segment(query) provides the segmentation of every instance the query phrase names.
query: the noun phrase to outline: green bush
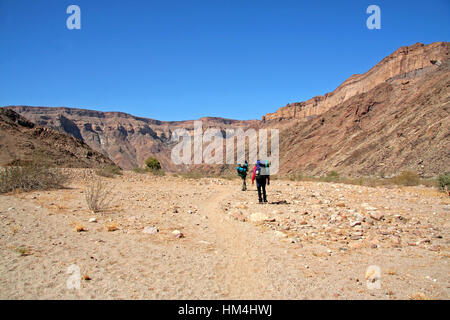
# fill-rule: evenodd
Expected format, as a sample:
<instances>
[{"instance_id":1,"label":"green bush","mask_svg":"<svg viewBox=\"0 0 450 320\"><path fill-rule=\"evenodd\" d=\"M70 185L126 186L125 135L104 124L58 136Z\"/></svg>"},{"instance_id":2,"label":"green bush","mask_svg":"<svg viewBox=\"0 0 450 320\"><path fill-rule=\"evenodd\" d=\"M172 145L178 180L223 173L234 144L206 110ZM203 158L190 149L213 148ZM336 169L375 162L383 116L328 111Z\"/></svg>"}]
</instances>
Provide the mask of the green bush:
<instances>
[{"instance_id":1,"label":"green bush","mask_svg":"<svg viewBox=\"0 0 450 320\"><path fill-rule=\"evenodd\" d=\"M149 157L145 162L147 168L151 170L160 170L161 168L160 162L155 158L153 157Z\"/></svg>"},{"instance_id":2,"label":"green bush","mask_svg":"<svg viewBox=\"0 0 450 320\"><path fill-rule=\"evenodd\" d=\"M444 191L448 190L450 187L450 172L446 172L445 174L440 174L438 180L439 188Z\"/></svg>"}]
</instances>

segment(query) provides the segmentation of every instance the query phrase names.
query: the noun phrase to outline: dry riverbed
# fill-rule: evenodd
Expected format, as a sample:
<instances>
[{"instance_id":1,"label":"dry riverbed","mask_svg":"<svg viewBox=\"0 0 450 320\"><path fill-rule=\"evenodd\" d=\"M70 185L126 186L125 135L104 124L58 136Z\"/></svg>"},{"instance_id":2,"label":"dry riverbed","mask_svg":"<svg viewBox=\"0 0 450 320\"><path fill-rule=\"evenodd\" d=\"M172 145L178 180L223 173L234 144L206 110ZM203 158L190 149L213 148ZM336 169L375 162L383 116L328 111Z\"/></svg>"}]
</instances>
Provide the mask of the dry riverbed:
<instances>
[{"instance_id":1,"label":"dry riverbed","mask_svg":"<svg viewBox=\"0 0 450 320\"><path fill-rule=\"evenodd\" d=\"M95 214L86 209L85 190L93 174L88 170L70 170L73 178L67 189L0 195L0 299L428 299L448 299L450 290L449 263L450 198L434 189L422 187L376 188L317 182L274 181L268 188L269 204L259 205L255 186L242 193L239 180L206 179L190 179L168 176L159 177L128 172L114 178L103 178L111 198L106 210ZM80 270L80 289L68 286L77 274ZM375 277L369 266L379 268L380 274Z\"/></svg>"}]
</instances>

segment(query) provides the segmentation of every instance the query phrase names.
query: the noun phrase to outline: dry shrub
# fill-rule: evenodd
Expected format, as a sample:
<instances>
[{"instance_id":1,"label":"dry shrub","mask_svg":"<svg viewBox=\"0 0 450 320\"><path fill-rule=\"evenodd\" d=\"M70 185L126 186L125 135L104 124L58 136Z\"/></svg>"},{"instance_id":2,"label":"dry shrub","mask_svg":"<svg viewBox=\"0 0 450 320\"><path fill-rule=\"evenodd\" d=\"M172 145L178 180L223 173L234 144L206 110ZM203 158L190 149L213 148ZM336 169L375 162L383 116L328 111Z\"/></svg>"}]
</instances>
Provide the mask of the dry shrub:
<instances>
[{"instance_id":1,"label":"dry shrub","mask_svg":"<svg viewBox=\"0 0 450 320\"><path fill-rule=\"evenodd\" d=\"M411 186L415 186L419 185L420 181L420 178L418 174L414 172L409 171L405 171L399 174L399 175L389 179L391 183L398 185Z\"/></svg>"},{"instance_id":2,"label":"dry shrub","mask_svg":"<svg viewBox=\"0 0 450 320\"><path fill-rule=\"evenodd\" d=\"M111 200L110 196L111 190L107 188L104 184L101 179L96 179L91 181L85 191L85 197L87 205L90 210L95 213L103 210L108 207Z\"/></svg>"},{"instance_id":3,"label":"dry shrub","mask_svg":"<svg viewBox=\"0 0 450 320\"><path fill-rule=\"evenodd\" d=\"M103 168L96 171L96 174L103 177L113 178L116 175L122 175L122 170L119 166L115 165L108 165Z\"/></svg>"},{"instance_id":4,"label":"dry shrub","mask_svg":"<svg viewBox=\"0 0 450 320\"><path fill-rule=\"evenodd\" d=\"M28 191L35 190L45 190L62 188L69 178L61 172L59 168L50 168L46 166L35 163L31 163L23 166L4 167L0 172L0 193L4 193L16 190Z\"/></svg>"},{"instance_id":5,"label":"dry shrub","mask_svg":"<svg viewBox=\"0 0 450 320\"><path fill-rule=\"evenodd\" d=\"M16 248L16 252L21 256L28 256L32 254L31 249L24 246L23 246Z\"/></svg>"}]
</instances>

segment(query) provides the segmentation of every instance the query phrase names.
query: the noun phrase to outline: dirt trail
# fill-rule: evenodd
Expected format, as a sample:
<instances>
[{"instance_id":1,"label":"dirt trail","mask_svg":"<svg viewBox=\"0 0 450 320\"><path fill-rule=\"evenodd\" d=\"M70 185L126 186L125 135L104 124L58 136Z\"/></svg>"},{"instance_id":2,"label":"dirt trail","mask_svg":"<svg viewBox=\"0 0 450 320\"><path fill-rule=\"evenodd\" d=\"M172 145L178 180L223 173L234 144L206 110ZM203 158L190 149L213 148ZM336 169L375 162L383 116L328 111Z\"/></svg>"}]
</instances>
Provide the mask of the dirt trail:
<instances>
[{"instance_id":1,"label":"dirt trail","mask_svg":"<svg viewBox=\"0 0 450 320\"><path fill-rule=\"evenodd\" d=\"M224 298L233 299L256 299L260 297L262 293L270 291L271 283L267 276L267 269L266 271L267 260L260 250L261 246L273 245L263 242L256 229L244 224L232 220L226 219L222 211L221 206L226 200L231 200L234 189L224 186L218 196L213 196L204 202L200 210L204 212L210 219L211 224L216 236L215 244L216 244L217 255L220 259L216 267L217 280L222 290L222 294Z\"/></svg>"}]
</instances>

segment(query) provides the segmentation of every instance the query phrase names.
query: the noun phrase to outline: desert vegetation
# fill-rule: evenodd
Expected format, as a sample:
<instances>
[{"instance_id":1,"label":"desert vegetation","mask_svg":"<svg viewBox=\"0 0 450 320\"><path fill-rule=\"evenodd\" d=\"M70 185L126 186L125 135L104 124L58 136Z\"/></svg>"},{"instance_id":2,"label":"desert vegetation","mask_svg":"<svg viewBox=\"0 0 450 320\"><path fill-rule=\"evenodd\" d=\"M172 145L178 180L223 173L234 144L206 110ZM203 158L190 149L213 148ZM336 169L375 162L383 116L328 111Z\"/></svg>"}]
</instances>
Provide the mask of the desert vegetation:
<instances>
[{"instance_id":1,"label":"desert vegetation","mask_svg":"<svg viewBox=\"0 0 450 320\"><path fill-rule=\"evenodd\" d=\"M94 213L99 212L105 209L109 206L111 200L110 189L105 186L104 182L100 179L92 179L84 192L85 196L86 203L89 209Z\"/></svg>"},{"instance_id":2,"label":"desert vegetation","mask_svg":"<svg viewBox=\"0 0 450 320\"><path fill-rule=\"evenodd\" d=\"M445 183L448 187L449 179L449 175L440 175L439 178L426 178L420 177L417 173L410 171L404 171L397 175L392 177L386 177L383 175L378 177L376 176L349 177L341 176L337 171L332 171L327 174L320 177L303 175L302 173L293 173L285 177L281 177L293 181L303 181L330 182L348 184L372 187L383 186L415 186L422 185L428 187L440 187L443 191L445 188Z\"/></svg>"},{"instance_id":3,"label":"desert vegetation","mask_svg":"<svg viewBox=\"0 0 450 320\"><path fill-rule=\"evenodd\" d=\"M37 161L19 166L11 166L5 167L0 170L0 193L5 193L17 190L23 191L40 190L45 190L62 188L68 179L59 168L52 168L38 163Z\"/></svg>"},{"instance_id":4,"label":"desert vegetation","mask_svg":"<svg viewBox=\"0 0 450 320\"><path fill-rule=\"evenodd\" d=\"M122 170L119 166L115 165L108 165L96 171L96 174L99 176L111 178L117 175L121 175L122 174Z\"/></svg>"}]
</instances>

